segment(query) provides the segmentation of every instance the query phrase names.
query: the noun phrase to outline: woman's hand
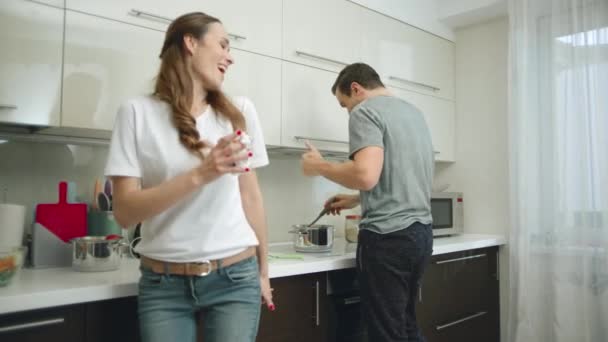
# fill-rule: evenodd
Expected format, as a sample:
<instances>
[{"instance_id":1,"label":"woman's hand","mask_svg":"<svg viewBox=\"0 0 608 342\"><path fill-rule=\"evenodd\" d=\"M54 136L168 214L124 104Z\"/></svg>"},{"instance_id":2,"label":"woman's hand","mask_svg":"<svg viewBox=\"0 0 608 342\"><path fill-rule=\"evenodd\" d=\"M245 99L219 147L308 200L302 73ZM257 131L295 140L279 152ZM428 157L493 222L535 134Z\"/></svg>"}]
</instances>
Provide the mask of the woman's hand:
<instances>
[{"instance_id":1,"label":"woman's hand","mask_svg":"<svg viewBox=\"0 0 608 342\"><path fill-rule=\"evenodd\" d=\"M262 304L265 304L270 311L274 311L275 309L274 302L273 304L272 297L272 293L273 289L270 286L270 281L268 276L267 275L265 276L261 275L260 278L261 291L262 299Z\"/></svg>"},{"instance_id":2,"label":"woman's hand","mask_svg":"<svg viewBox=\"0 0 608 342\"><path fill-rule=\"evenodd\" d=\"M200 184L206 184L211 182L223 175L229 173L238 173L249 172L250 168L243 168L236 166L238 161L245 160L251 157L251 152L246 151L246 146L239 141L241 133L241 130L229 135L222 137L215 146L213 146L208 154L201 163L194 171L201 181Z\"/></svg>"},{"instance_id":3,"label":"woman's hand","mask_svg":"<svg viewBox=\"0 0 608 342\"><path fill-rule=\"evenodd\" d=\"M355 207L360 204L360 199L359 195L338 194L338 195L332 197L327 200L324 205L325 208L329 208L329 212L334 215L339 215L342 210L347 209L351 209Z\"/></svg>"}]
</instances>

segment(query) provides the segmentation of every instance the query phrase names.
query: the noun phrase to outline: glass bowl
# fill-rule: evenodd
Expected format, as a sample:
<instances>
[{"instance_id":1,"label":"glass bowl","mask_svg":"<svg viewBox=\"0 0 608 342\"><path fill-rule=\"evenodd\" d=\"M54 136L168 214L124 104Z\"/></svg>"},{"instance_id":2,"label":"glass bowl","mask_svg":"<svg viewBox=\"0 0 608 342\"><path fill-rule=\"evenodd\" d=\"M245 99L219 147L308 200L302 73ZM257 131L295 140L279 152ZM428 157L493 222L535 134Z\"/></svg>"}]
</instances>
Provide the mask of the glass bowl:
<instances>
[{"instance_id":1,"label":"glass bowl","mask_svg":"<svg viewBox=\"0 0 608 342\"><path fill-rule=\"evenodd\" d=\"M0 287L7 286L19 271L22 267L26 252L26 247L16 247L14 248L0 248Z\"/></svg>"}]
</instances>

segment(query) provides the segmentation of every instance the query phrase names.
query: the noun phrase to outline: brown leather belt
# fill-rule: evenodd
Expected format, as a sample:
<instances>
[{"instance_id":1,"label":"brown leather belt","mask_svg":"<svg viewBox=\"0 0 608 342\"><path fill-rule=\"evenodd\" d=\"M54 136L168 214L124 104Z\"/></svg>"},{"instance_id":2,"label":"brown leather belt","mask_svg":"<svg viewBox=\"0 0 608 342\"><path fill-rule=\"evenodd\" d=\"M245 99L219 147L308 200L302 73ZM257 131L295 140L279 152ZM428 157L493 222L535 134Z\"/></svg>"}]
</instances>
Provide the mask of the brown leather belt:
<instances>
[{"instance_id":1,"label":"brown leather belt","mask_svg":"<svg viewBox=\"0 0 608 342\"><path fill-rule=\"evenodd\" d=\"M232 256L218 260L211 260L200 262L190 262L186 263L168 262L152 259L141 255L141 265L145 268L149 269L155 273L163 274L167 273L176 275L189 276L205 276L221 267L226 267L253 256L256 254L256 247L249 247L244 251Z\"/></svg>"}]
</instances>

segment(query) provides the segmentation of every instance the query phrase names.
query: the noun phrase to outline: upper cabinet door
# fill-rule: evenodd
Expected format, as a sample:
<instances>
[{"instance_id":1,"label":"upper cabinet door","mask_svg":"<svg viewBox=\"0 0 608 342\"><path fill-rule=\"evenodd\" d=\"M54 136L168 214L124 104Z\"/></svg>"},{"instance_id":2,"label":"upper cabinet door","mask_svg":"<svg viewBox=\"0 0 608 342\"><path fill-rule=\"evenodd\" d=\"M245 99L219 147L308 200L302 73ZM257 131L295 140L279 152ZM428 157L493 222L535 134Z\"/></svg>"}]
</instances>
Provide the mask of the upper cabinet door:
<instances>
[{"instance_id":1,"label":"upper cabinet door","mask_svg":"<svg viewBox=\"0 0 608 342\"><path fill-rule=\"evenodd\" d=\"M62 47L64 14L64 10L38 3L20 0L5 0L0 7L0 39L2 46L0 54L0 122L33 126L55 126L59 124L60 118Z\"/></svg>"},{"instance_id":2,"label":"upper cabinet door","mask_svg":"<svg viewBox=\"0 0 608 342\"><path fill-rule=\"evenodd\" d=\"M435 160L439 161L454 162L455 158L454 146L455 142L455 121L454 102L452 101L395 88L389 89L397 96L407 101L419 109L423 114L426 120L430 130L435 154Z\"/></svg>"},{"instance_id":3,"label":"upper cabinet door","mask_svg":"<svg viewBox=\"0 0 608 342\"><path fill-rule=\"evenodd\" d=\"M396 20L368 10L362 9L362 23L373 29L363 31L361 35L361 41L363 60L377 70L386 85L452 100L454 99L454 43L425 32Z\"/></svg>"},{"instance_id":4,"label":"upper cabinet door","mask_svg":"<svg viewBox=\"0 0 608 342\"><path fill-rule=\"evenodd\" d=\"M225 26L232 44L235 47L258 53L276 57L280 57L281 51L281 0L248 1L236 0L208 0L204 1L192 0L171 1L157 0L67 0L66 7L70 9L101 16L137 25L166 31L168 24L178 16L191 12L203 12L219 19Z\"/></svg>"},{"instance_id":5,"label":"upper cabinet door","mask_svg":"<svg viewBox=\"0 0 608 342\"><path fill-rule=\"evenodd\" d=\"M282 17L281 9L282 7L282 0L247 1L239 0L214 0L198 1L188 0L187 3L193 4L191 10L201 11L218 18L224 25L231 42L231 46L241 49L279 58L281 57Z\"/></svg>"},{"instance_id":6,"label":"upper cabinet door","mask_svg":"<svg viewBox=\"0 0 608 342\"><path fill-rule=\"evenodd\" d=\"M280 144L281 116L281 64L280 60L234 49L233 48L232 53L235 63L229 68L225 78L224 87L224 91L231 96L243 96L249 98L255 107L261 124L264 136L265 144L279 146ZM260 80L263 80L264 85L260 87Z\"/></svg>"},{"instance_id":7,"label":"upper cabinet door","mask_svg":"<svg viewBox=\"0 0 608 342\"><path fill-rule=\"evenodd\" d=\"M66 0L66 8L72 10L133 24L163 31L165 31L169 23L175 15L170 8L184 1L145 0L106 0L102 1L96 0ZM158 48L160 53L160 45Z\"/></svg>"},{"instance_id":8,"label":"upper cabinet door","mask_svg":"<svg viewBox=\"0 0 608 342\"><path fill-rule=\"evenodd\" d=\"M161 32L71 11L66 11L65 48L63 86L62 126L108 130L112 130L115 116L120 105L128 98L151 93L153 89L153 81L158 71L159 63L158 52L162 45L164 36Z\"/></svg>"},{"instance_id":9,"label":"upper cabinet door","mask_svg":"<svg viewBox=\"0 0 608 342\"><path fill-rule=\"evenodd\" d=\"M339 71L346 65L360 60L360 32L364 29L359 20L361 11L359 6L345 0L284 0L283 5L283 58L290 61L308 65L332 71Z\"/></svg>"},{"instance_id":10,"label":"upper cabinet door","mask_svg":"<svg viewBox=\"0 0 608 342\"><path fill-rule=\"evenodd\" d=\"M348 152L348 112L340 106L332 94L330 89L338 74L335 73L312 68L288 62L283 62L283 93L282 146L301 148L305 147L304 141L309 140L319 149L329 151Z\"/></svg>"}]
</instances>

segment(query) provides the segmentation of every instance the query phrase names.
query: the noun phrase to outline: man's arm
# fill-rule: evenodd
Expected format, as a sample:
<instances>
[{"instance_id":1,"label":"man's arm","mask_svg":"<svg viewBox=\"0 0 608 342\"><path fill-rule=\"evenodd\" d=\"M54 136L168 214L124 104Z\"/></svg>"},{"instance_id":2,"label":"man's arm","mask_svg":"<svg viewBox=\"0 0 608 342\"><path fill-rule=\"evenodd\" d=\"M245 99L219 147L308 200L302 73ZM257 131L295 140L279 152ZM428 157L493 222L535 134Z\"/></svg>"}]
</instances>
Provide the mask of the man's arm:
<instances>
[{"instance_id":1,"label":"man's arm","mask_svg":"<svg viewBox=\"0 0 608 342\"><path fill-rule=\"evenodd\" d=\"M370 190L377 184L382 170L384 154L383 148L376 146L371 146L363 148L354 154L353 161L349 161L342 163L334 163L325 160L314 146L307 144L309 151L304 154L302 160L302 167L305 174L309 176L320 175L347 188L366 191Z\"/></svg>"}]
</instances>

